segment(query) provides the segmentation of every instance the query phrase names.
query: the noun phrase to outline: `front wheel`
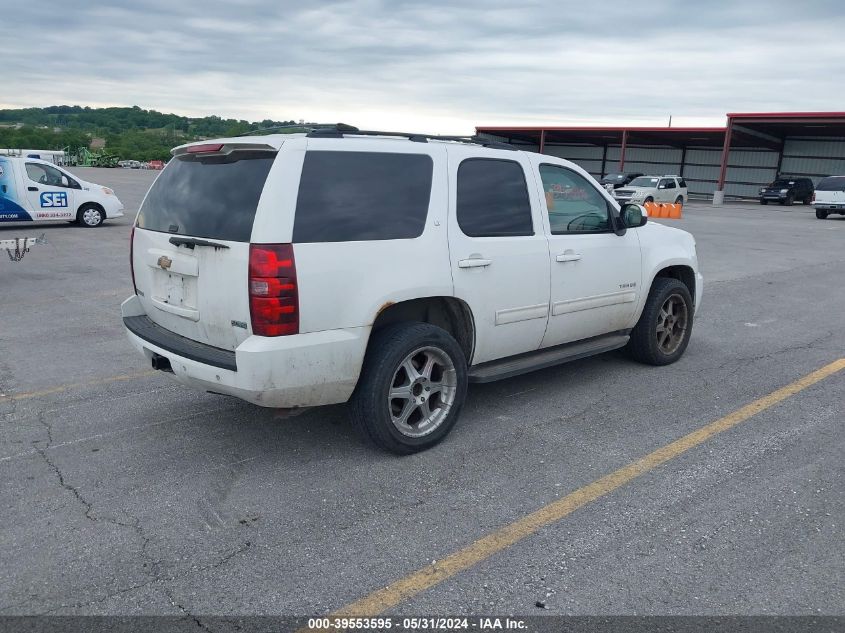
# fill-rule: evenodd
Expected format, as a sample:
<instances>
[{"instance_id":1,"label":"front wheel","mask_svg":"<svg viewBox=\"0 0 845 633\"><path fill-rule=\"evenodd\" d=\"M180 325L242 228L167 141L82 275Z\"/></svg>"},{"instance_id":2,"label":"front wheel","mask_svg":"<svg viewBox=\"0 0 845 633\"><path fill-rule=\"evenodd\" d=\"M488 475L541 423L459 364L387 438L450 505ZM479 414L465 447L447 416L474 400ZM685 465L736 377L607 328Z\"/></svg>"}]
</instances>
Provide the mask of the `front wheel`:
<instances>
[{"instance_id":1,"label":"front wheel","mask_svg":"<svg viewBox=\"0 0 845 633\"><path fill-rule=\"evenodd\" d=\"M654 281L640 319L632 331L626 350L635 360L652 365L665 365L673 363L681 357L689 343L693 322L693 301L687 286L677 279L672 278L658 277Z\"/></svg>"},{"instance_id":2,"label":"front wheel","mask_svg":"<svg viewBox=\"0 0 845 633\"><path fill-rule=\"evenodd\" d=\"M644 200L643 204L653 203L654 202L654 198L650 196Z\"/></svg>"},{"instance_id":3,"label":"front wheel","mask_svg":"<svg viewBox=\"0 0 845 633\"><path fill-rule=\"evenodd\" d=\"M792 206L794 202L794 198L795 199L793 194L788 194L785 199L781 201L781 204L785 204L787 206Z\"/></svg>"},{"instance_id":4,"label":"front wheel","mask_svg":"<svg viewBox=\"0 0 845 633\"><path fill-rule=\"evenodd\" d=\"M101 209L94 205L85 205L78 210L77 220L80 225L89 228L93 228L101 226L105 219L105 214Z\"/></svg>"},{"instance_id":5,"label":"front wheel","mask_svg":"<svg viewBox=\"0 0 845 633\"><path fill-rule=\"evenodd\" d=\"M350 402L352 422L374 443L387 451L404 455L427 449L438 443L449 433L456 422L465 398L467 389L467 361L462 349L451 335L441 328L425 323L414 322L391 325L374 333L369 344L359 380Z\"/></svg>"},{"instance_id":6,"label":"front wheel","mask_svg":"<svg viewBox=\"0 0 845 633\"><path fill-rule=\"evenodd\" d=\"M828 217L828 212L820 209L816 209L815 212L816 218L824 220Z\"/></svg>"}]
</instances>

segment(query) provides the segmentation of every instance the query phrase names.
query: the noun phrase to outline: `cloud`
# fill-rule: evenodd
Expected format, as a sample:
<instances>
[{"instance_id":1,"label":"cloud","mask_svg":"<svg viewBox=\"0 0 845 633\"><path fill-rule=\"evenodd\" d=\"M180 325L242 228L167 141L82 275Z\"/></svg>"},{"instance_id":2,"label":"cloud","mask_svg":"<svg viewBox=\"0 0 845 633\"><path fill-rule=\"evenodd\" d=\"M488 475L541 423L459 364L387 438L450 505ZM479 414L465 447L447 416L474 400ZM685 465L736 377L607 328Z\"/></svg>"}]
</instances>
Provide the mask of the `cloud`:
<instances>
[{"instance_id":1,"label":"cloud","mask_svg":"<svg viewBox=\"0 0 845 633\"><path fill-rule=\"evenodd\" d=\"M661 123L672 113L678 122L721 124L728 110L840 110L845 91L838 79L845 64L845 49L839 44L845 21L845 9L835 2L808 0L798 11L793 2L686 2L651 0L635 3L596 3L544 0L470 0L465 2L364 0L304 3L262 1L226 2L119 1L105 3L45 1L18 5L0 21L0 63L3 69L3 106L51 105L60 103L135 105L183 114L349 122L364 126L466 133L476 124Z\"/></svg>"}]
</instances>

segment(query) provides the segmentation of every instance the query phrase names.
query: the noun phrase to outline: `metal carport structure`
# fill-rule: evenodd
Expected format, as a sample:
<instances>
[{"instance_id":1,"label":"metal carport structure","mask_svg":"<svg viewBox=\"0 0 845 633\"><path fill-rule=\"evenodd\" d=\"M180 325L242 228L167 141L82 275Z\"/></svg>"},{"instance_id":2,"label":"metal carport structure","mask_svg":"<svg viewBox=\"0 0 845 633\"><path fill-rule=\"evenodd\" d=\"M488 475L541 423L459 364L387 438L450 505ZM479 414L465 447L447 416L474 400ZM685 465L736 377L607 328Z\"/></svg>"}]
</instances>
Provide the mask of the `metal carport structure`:
<instances>
[{"instance_id":1,"label":"metal carport structure","mask_svg":"<svg viewBox=\"0 0 845 633\"><path fill-rule=\"evenodd\" d=\"M642 127L630 126L596 127L570 126L478 126L475 133L535 151L573 160L597 178L613 171L636 171L653 174L678 174L686 178L692 196L713 197L718 204L724 196L735 198L755 198L760 187L780 176L809 176L816 180L835 173L845 174L845 113L819 113L731 113L726 127Z\"/></svg>"}]
</instances>

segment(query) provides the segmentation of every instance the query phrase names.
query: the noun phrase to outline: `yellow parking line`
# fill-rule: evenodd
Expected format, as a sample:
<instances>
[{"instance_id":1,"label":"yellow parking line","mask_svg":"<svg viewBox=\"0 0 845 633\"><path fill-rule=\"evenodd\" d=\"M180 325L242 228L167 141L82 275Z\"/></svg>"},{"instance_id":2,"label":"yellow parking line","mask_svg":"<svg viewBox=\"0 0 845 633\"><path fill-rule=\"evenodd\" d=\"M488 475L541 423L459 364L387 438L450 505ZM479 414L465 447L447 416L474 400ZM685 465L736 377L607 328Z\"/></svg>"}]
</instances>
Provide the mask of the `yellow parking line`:
<instances>
[{"instance_id":1,"label":"yellow parking line","mask_svg":"<svg viewBox=\"0 0 845 633\"><path fill-rule=\"evenodd\" d=\"M155 369L145 371L125 374L103 378L94 379L90 381L61 385L41 390L11 394L0 394L0 402L11 401L19 401L64 392L72 389L135 379L150 376L156 373Z\"/></svg>"},{"instance_id":2,"label":"yellow parking line","mask_svg":"<svg viewBox=\"0 0 845 633\"><path fill-rule=\"evenodd\" d=\"M468 546L342 608L331 616L374 616L432 587L530 536L542 528L560 520L580 508L606 495L645 473L701 444L708 439L733 427L831 375L845 368L845 357L821 368L705 426L700 428L597 480L476 541Z\"/></svg>"}]
</instances>

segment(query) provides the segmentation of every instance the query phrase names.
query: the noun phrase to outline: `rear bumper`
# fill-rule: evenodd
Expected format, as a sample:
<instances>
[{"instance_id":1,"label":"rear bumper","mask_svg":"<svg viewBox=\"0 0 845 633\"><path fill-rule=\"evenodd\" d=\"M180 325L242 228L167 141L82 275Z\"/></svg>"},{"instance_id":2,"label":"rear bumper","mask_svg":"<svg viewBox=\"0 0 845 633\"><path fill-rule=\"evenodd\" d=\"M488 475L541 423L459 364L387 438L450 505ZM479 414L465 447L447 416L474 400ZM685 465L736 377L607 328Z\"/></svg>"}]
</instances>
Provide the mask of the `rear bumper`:
<instances>
[{"instance_id":1,"label":"rear bumper","mask_svg":"<svg viewBox=\"0 0 845 633\"><path fill-rule=\"evenodd\" d=\"M813 204L815 209L824 210L845 211L845 204L831 203L817 202Z\"/></svg>"},{"instance_id":2,"label":"rear bumper","mask_svg":"<svg viewBox=\"0 0 845 633\"><path fill-rule=\"evenodd\" d=\"M168 358L176 380L194 388L233 396L263 407L289 408L333 404L347 401L355 388L361 368L370 331L369 327L342 329L279 337L250 336L234 351L221 350L186 339L153 324L146 316L136 295L122 303L121 310L130 343L151 362L154 354Z\"/></svg>"}]
</instances>

